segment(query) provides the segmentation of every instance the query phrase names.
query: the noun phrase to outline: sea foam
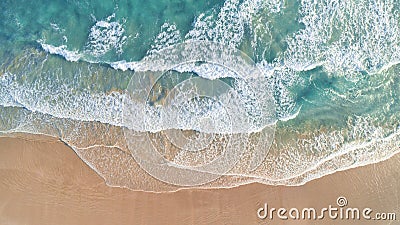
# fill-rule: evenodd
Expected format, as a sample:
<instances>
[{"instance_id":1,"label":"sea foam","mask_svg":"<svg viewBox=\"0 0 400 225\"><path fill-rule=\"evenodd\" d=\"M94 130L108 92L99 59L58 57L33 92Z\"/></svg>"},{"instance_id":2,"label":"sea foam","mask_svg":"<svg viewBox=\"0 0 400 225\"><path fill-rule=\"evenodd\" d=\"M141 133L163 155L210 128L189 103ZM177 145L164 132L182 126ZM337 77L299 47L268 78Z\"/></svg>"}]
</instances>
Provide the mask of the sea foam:
<instances>
[{"instance_id":1,"label":"sea foam","mask_svg":"<svg viewBox=\"0 0 400 225\"><path fill-rule=\"evenodd\" d=\"M90 56L98 57L113 51L119 54L123 52L128 35L124 27L128 22L115 20L114 15L102 20L96 20L88 32L88 40L82 49L72 51L67 45L55 46L40 39L41 48L46 52L64 57L68 62L44 54L35 50L15 60L9 65L2 65L0 84L0 126L3 133L20 132L44 134L58 137L74 149L83 160L106 180L107 184L151 191L176 190L149 176L136 163L133 154L127 146L123 129L131 129L138 139L152 137L152 145L169 152L159 144L176 134L176 130L203 131L199 137L208 138L210 134L216 134L213 138L228 139L242 151L242 156L230 170L191 168L195 171L214 173L221 178L204 187L228 187L250 182L259 182L267 184L298 185L334 172L384 160L399 152L398 84L394 81L398 73L399 52L399 16L392 0L369 1L300 1L299 16L300 29L281 38L288 48L278 49L277 58L272 62L256 56L257 62L254 66L263 71L255 77L242 77L245 72L232 71L232 67L203 60L199 63L190 62L173 66L155 57L166 49L171 49L178 44L205 40L220 43L230 47L241 47L247 31L254 40L250 41L251 46L261 52L273 49L270 42L262 43L275 35L272 21L259 19L258 13L268 12L268 17L285 12L285 1L245 1L227 0L221 8L202 13L194 20L192 29L186 34L181 33L174 23L166 22L162 25L143 61L123 61L94 63ZM186 102L175 102L182 108L166 107L162 108L156 100L151 107L142 102L135 102L124 92L126 87L115 83L128 83L133 70L137 75L150 69L155 71L172 71L179 74L191 73L210 82L216 82L228 78L236 81L232 86L239 103L237 113L245 116L243 121L235 120L236 126L232 126L220 104L213 101L201 101L196 105L191 105ZM263 143L253 140L270 140L266 137L260 138L260 132L271 121L263 121L262 101L265 90L272 92L278 128L271 150L267 156L258 161L252 161L254 155L263 154ZM197 152L179 150L170 152L168 165L179 165L186 168L195 165L204 165L221 155L221 146L214 143L212 148ZM124 120L124 107L128 105L134 118L142 118L131 121ZM219 122L212 127L197 121L207 117ZM191 57L202 60L203 53L194 51ZM220 102L228 104L230 99L221 96ZM188 147L199 147L194 142ZM190 92L177 92L182 95Z\"/></svg>"}]
</instances>

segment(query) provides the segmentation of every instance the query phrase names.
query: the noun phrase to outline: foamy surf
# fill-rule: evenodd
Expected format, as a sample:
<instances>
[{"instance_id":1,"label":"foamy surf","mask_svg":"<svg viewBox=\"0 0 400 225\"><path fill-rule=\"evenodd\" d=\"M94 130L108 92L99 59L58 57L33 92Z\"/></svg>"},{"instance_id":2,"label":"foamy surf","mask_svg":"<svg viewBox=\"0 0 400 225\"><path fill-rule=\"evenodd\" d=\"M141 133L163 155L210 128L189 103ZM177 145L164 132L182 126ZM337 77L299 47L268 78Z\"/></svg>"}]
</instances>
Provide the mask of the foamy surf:
<instances>
[{"instance_id":1,"label":"foamy surf","mask_svg":"<svg viewBox=\"0 0 400 225\"><path fill-rule=\"evenodd\" d=\"M2 115L10 115L3 118L2 132L21 132L45 134L58 137L73 148L83 160L102 176L110 186L128 187L134 189L158 191L176 189L160 185L153 177L148 185L137 186L135 179L140 179L134 171L140 170L126 145L123 133L124 126L121 119L119 106L124 98L118 91L104 93L98 91L87 89L83 95L76 95L67 102L53 101L47 96L53 96L58 100L56 93L67 93L70 89L62 91L43 93L38 90L52 90L44 86L35 90L36 85L23 85L19 84L12 73L2 75L2 87L12 93L7 99L15 99L19 103L10 107L10 103L3 102ZM398 152L398 127L387 127L383 124L376 126L374 120L359 118L354 121L349 120L347 128L342 131L322 131L314 130L305 131L300 126L296 132L290 132L290 127L285 126L285 122L296 121L300 114L307 114L311 111L303 108L296 112L296 116L289 120L281 119L283 127L277 130L278 134L292 135L291 138L279 141L275 140L270 153L256 170L249 170L250 163L246 156L220 179L224 179L223 186L218 180L203 187L229 187L251 182L259 182L267 184L300 185L309 181L334 172L383 160ZM53 60L64 63L56 58L46 58L43 54L35 53L33 58L25 57L26 62L33 62L36 57L41 58L37 63L40 67L40 73L57 75L46 70L46 64L53 65ZM189 164L200 159L189 152L181 151L175 158L173 162L180 164ZM103 68L96 64L88 64L91 72L96 67L100 68L101 74L113 74L114 78L123 77L126 72L122 72L118 75L109 68ZM39 93L46 94L40 97L36 94L36 99L46 100L40 104L33 102L28 93ZM73 75L75 82L81 78L80 83L85 83L84 66L79 74ZM251 142L248 142L243 155L254 154ZM120 102L113 106L109 105L104 108L104 98L110 98L111 102ZM148 136L147 131L143 130L136 133L138 137ZM55 86L69 86L67 80L62 80ZM152 135L161 135L165 130L154 130ZM280 78L281 70L277 70L273 77ZM130 168L131 173L123 174L123 168ZM27 70L18 67L21 77ZM28 65L29 63L19 60L22 65ZM300 139L297 132L304 132ZM220 154L217 152L207 152L207 154ZM110 157L115 154L120 155L116 158ZM37 83L44 83L37 79ZM121 164L120 159L126 163ZM278 105L284 105L282 101ZM373 149L379 147L379 151ZM284 87L280 85L275 87Z\"/></svg>"},{"instance_id":2,"label":"foamy surf","mask_svg":"<svg viewBox=\"0 0 400 225\"><path fill-rule=\"evenodd\" d=\"M58 46L54 46L47 44L45 44L43 40L38 40L39 45L40 44L44 51L49 52L47 53L52 54L59 55L63 57L68 61L73 62L80 60L83 55L76 50L74 51L67 50L67 46L65 45Z\"/></svg>"},{"instance_id":3,"label":"foamy surf","mask_svg":"<svg viewBox=\"0 0 400 225\"><path fill-rule=\"evenodd\" d=\"M399 19L395 3L391 0L346 2L301 1L299 9L283 1L244 1L228 0L220 6L196 15L191 26L185 32L179 21L162 21L154 32L150 43L142 42L140 30L128 16L118 16L118 9L110 16L89 21L81 41L73 42L74 36L68 36L68 26L59 22L49 24L49 28L62 33L62 44L47 36L53 35L45 32L38 38L41 49L29 49L2 64L0 86L1 132L8 133L20 132L44 134L57 137L73 148L82 159L104 179L108 185L151 191L175 190L181 187L165 185L158 176L171 177L175 180L162 180L174 184L195 184L202 188L230 187L253 182L277 185L300 185L331 173L384 160L399 152L398 82L396 82L399 69ZM235 61L218 48L201 52L202 48L174 51L175 47L186 43L207 41L224 45L224 49L240 48L243 53L238 54L243 61ZM170 168L185 169L178 177L156 168ZM133 60L139 53L132 55L132 46L145 46L140 60ZM210 166L214 158L225 158L231 161ZM186 179L185 172L197 174L196 180ZM218 84L219 93L203 89ZM268 130L271 124L276 127L274 136ZM194 62L176 63L181 58ZM159 59L163 54L177 57ZM226 149L239 151L232 153L223 154ZM196 101L180 101L176 96ZM250 57L257 62L248 66ZM272 103L274 114L267 110ZM135 74L144 76L130 80ZM166 72L161 77L157 72ZM133 138L127 138L127 131ZM271 149L263 148L271 144ZM204 94L213 96L207 99Z\"/></svg>"}]
</instances>

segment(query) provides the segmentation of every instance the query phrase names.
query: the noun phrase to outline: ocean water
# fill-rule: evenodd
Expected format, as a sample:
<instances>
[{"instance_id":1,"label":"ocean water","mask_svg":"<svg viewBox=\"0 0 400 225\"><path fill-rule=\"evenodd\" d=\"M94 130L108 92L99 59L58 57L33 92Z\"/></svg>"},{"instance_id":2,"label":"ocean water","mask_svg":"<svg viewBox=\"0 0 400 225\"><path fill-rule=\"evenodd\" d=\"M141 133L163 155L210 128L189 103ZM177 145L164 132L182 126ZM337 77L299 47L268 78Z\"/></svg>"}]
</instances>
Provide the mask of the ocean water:
<instances>
[{"instance_id":1,"label":"ocean water","mask_svg":"<svg viewBox=\"0 0 400 225\"><path fill-rule=\"evenodd\" d=\"M298 185L334 172L385 160L400 151L400 13L400 3L394 0L353 0L349 1L301 0L225 0L203 1L185 0L163 1L156 0L142 1L133 0L123 1L5 1L0 2L2 12L0 18L0 132L4 135L15 133L43 134L57 137L72 148L79 156L111 186L119 186L149 191L175 190L184 187L220 188L255 182L277 185Z\"/></svg>"}]
</instances>

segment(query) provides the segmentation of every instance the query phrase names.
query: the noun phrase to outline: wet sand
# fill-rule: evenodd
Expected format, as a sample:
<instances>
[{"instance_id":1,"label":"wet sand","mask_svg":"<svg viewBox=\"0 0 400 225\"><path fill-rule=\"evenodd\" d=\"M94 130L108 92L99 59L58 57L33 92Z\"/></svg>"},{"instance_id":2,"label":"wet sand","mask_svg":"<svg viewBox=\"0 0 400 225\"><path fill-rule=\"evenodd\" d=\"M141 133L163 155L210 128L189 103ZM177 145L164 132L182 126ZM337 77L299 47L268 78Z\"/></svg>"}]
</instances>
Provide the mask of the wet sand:
<instances>
[{"instance_id":1,"label":"wet sand","mask_svg":"<svg viewBox=\"0 0 400 225\"><path fill-rule=\"evenodd\" d=\"M118 188L112 188L105 185L104 180L79 159L77 155L65 144L55 139L41 136L28 136L24 137L0 137L0 224L21 224L60 225L73 224L94 225L110 224L114 225L141 224L323 224L400 224L400 154L396 155L387 161L332 174L298 187L270 186L258 184L251 184L229 189L199 190L191 189L168 193L151 193ZM397 221L355 220L332 220L328 218L316 221L312 220L281 220L277 218L261 220L257 216L257 210L266 203L271 207L299 208L312 207L319 209L331 205L337 207L336 200L340 196L345 196L348 201L348 207L371 208L376 212L396 212Z\"/></svg>"}]
</instances>

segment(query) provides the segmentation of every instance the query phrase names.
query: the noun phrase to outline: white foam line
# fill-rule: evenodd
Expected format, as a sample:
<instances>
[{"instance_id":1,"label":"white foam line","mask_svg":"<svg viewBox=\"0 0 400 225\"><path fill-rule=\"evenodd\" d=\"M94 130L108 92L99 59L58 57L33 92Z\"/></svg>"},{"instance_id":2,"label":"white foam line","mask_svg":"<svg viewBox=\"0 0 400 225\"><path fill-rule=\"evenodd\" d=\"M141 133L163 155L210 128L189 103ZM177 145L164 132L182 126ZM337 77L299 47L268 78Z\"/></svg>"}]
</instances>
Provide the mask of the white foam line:
<instances>
[{"instance_id":1,"label":"white foam line","mask_svg":"<svg viewBox=\"0 0 400 225\"><path fill-rule=\"evenodd\" d=\"M38 43L40 44L44 51L49 52L47 53L63 56L67 61L74 62L75 62L81 59L82 55L77 50L73 51L71 51L67 50L67 45L55 46L47 44L46 44L41 40L39 40Z\"/></svg>"},{"instance_id":2,"label":"white foam line","mask_svg":"<svg viewBox=\"0 0 400 225\"><path fill-rule=\"evenodd\" d=\"M345 144L339 151L332 154L302 172L298 174L284 178L285 179L267 179L270 181L277 182L294 179L298 177L306 174L312 171L314 171L325 162L329 161L344 155L361 148L367 147L377 142L378 141L382 141L389 140L400 134L400 131L397 132L392 134L384 138L377 139L373 139L372 141L359 145ZM389 153L390 157L386 157L385 156L383 160L379 159L378 160L374 159L370 160L372 161L367 161L363 163L357 163L359 164L349 166L342 169L337 169L332 172L333 173L337 171L348 170L346 169L354 168L365 165L378 162L383 161L388 158L389 158L395 154L400 153L400 146L399 149L390 154ZM249 177L263 179L262 177L258 176L249 176L241 174L228 174L226 175L231 175ZM349 147L345 147L349 145L351 145ZM321 177L324 176L323 174Z\"/></svg>"},{"instance_id":3,"label":"white foam line","mask_svg":"<svg viewBox=\"0 0 400 225\"><path fill-rule=\"evenodd\" d=\"M302 104L296 111L296 112L292 114L282 118L279 118L279 120L285 122L296 118L299 114L302 107Z\"/></svg>"}]
</instances>

